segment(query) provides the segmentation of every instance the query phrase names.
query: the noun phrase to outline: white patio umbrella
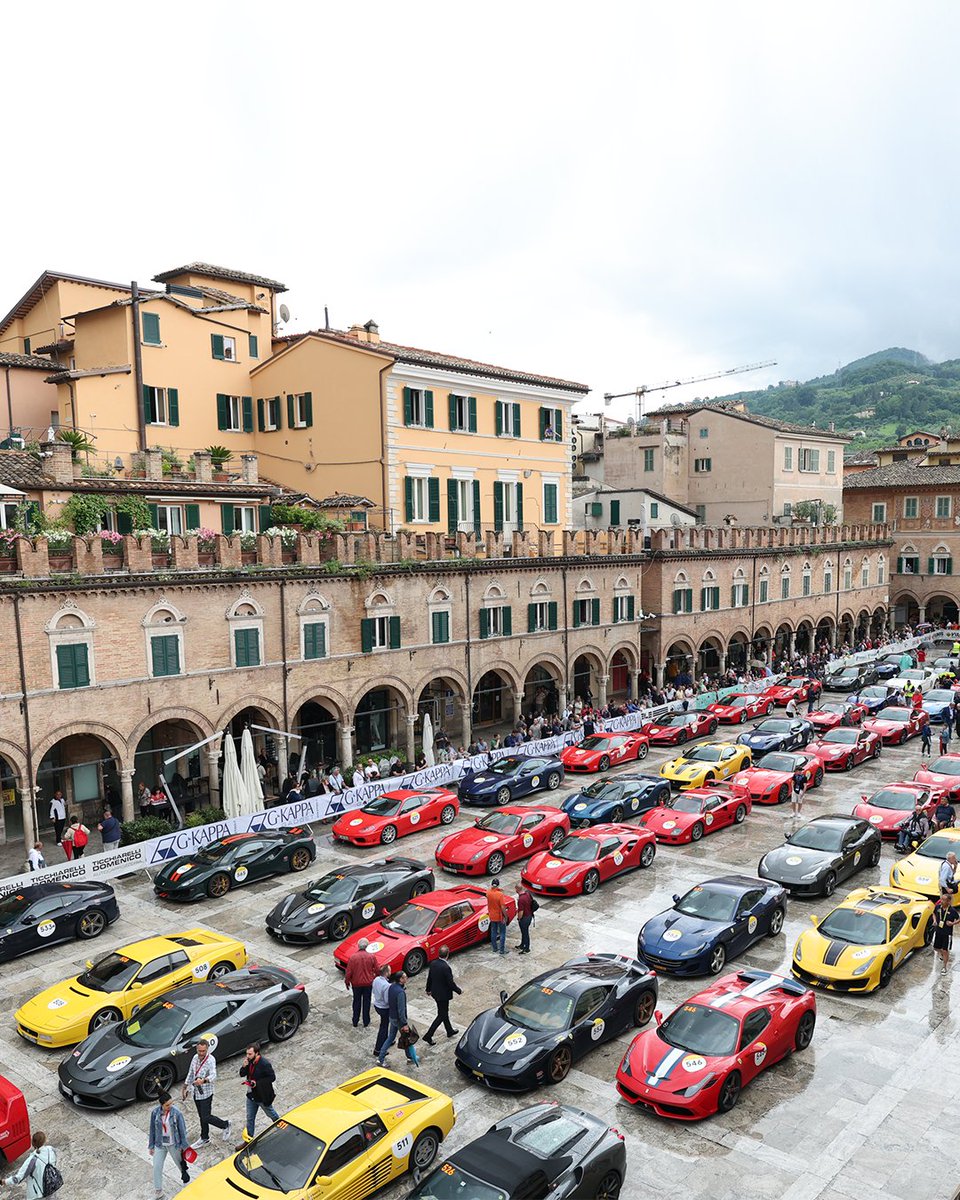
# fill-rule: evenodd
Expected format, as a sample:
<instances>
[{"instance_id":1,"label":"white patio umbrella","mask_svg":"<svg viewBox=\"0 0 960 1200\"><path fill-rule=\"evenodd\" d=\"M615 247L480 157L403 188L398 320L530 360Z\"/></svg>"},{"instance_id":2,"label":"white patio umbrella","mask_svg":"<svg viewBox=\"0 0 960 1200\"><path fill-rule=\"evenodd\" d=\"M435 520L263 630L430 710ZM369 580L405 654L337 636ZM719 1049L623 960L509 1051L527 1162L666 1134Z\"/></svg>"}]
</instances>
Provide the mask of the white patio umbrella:
<instances>
[{"instance_id":1,"label":"white patio umbrella","mask_svg":"<svg viewBox=\"0 0 960 1200\"><path fill-rule=\"evenodd\" d=\"M232 818L242 814L244 802L244 783L238 763L234 739L229 730L224 733L223 766L221 784L221 801L226 818Z\"/></svg>"},{"instance_id":2,"label":"white patio umbrella","mask_svg":"<svg viewBox=\"0 0 960 1200\"><path fill-rule=\"evenodd\" d=\"M255 756L252 734L249 728L244 728L241 740L241 751L240 770L243 786L243 796L242 813L251 814L260 811L264 805L264 799Z\"/></svg>"},{"instance_id":3,"label":"white patio umbrella","mask_svg":"<svg viewBox=\"0 0 960 1200\"><path fill-rule=\"evenodd\" d=\"M431 719L429 713L425 713L423 717L422 738L422 749L426 765L431 767L435 765L434 738Z\"/></svg>"}]
</instances>

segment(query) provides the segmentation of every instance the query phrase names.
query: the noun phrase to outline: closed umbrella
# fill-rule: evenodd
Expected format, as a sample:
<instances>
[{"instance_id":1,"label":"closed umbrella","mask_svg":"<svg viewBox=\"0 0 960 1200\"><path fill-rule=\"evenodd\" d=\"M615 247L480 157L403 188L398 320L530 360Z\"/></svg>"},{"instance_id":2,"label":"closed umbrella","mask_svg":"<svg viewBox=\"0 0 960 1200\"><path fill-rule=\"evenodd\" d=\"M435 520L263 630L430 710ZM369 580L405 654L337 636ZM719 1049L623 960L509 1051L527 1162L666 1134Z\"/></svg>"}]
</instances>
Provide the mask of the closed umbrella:
<instances>
[{"instance_id":1,"label":"closed umbrella","mask_svg":"<svg viewBox=\"0 0 960 1200\"><path fill-rule=\"evenodd\" d=\"M242 815L244 803L244 784L237 758L235 742L231 733L227 731L224 735L223 760L223 767L221 785L221 800L224 812L228 819Z\"/></svg>"},{"instance_id":2,"label":"closed umbrella","mask_svg":"<svg viewBox=\"0 0 960 1200\"><path fill-rule=\"evenodd\" d=\"M422 748L425 761L427 766L431 767L435 765L434 738L431 719L429 713L425 713L423 717L422 740Z\"/></svg>"},{"instance_id":3,"label":"closed umbrella","mask_svg":"<svg viewBox=\"0 0 960 1200\"><path fill-rule=\"evenodd\" d=\"M244 798L242 811L247 814L252 814L259 811L263 808L263 793L256 762L252 734L249 728L245 728L241 740L241 751L240 772L242 777Z\"/></svg>"}]
</instances>

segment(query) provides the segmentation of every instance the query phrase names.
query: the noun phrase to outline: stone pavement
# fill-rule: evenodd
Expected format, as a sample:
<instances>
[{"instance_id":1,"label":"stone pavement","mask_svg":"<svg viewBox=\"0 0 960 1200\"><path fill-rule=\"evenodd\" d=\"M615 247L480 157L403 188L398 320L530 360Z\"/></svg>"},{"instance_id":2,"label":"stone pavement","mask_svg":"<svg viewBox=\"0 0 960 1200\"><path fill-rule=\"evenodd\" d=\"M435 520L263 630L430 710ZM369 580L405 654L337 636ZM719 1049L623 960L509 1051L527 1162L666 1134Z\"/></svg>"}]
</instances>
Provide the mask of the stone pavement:
<instances>
[{"instance_id":1,"label":"stone pavement","mask_svg":"<svg viewBox=\"0 0 960 1200\"><path fill-rule=\"evenodd\" d=\"M670 1123L619 1101L612 1081L629 1036L604 1045L576 1066L561 1086L518 1099L465 1083L453 1065L452 1043L440 1037L434 1050L420 1043L422 1079L452 1095L459 1118L448 1144L456 1148L523 1104L549 1096L590 1110L620 1129L626 1138L629 1167L623 1197L683 1195L698 1200L951 1200L960 1185L960 1145L951 1128L960 1089L960 1044L952 1004L960 995L956 970L943 979L926 950L897 971L888 990L867 996L818 995L818 1024L812 1047L759 1076L731 1113L698 1124ZM288 876L240 890L221 900L174 908L155 901L146 875L117 882L122 918L93 946L66 945L0 967L7 1014L0 1026L0 1070L26 1091L34 1127L44 1129L61 1154L66 1196L115 1200L153 1196L146 1146L149 1107L140 1103L110 1115L72 1109L58 1095L55 1076L61 1052L44 1052L17 1039L12 1018L14 1008L41 988L76 971L91 948L96 955L157 930L173 932L201 924L244 938L252 960L277 963L296 971L307 985L313 1006L310 1019L291 1042L268 1051L278 1074L278 1107L282 1112L370 1066L373 1037L350 1027L350 1000L327 947L291 950L274 944L263 931L263 916L295 883ZM706 878L732 871L753 873L762 852L779 842L790 816L782 809L758 806L743 826L720 831L695 846L659 849L653 868L606 883L590 898L543 902L533 930L533 954L496 959L486 947L469 950L450 960L464 995L454 999L453 1020L461 1030L476 1013L495 1003L501 986L511 990L523 980L582 951L603 950L635 954L637 932L644 919L670 904L670 896ZM861 794L886 781L911 777L920 760L918 740L850 773L832 776L805 800L805 815L849 810ZM811 914L827 912L826 901L790 901L784 936L757 945L736 964L788 972L792 945ZM216 1110L241 1122L243 1101L233 1061L222 1064ZM335 847L320 830L316 875L343 861L377 857L374 851ZM441 832L430 830L394 844L394 852L430 860ZM411 1015L423 1029L433 1015L421 975L407 985ZM660 1009L668 1012L699 986L661 976ZM859 874L856 883L885 882L894 854L886 845L879 868ZM201 1151L198 1166L212 1165L226 1148L217 1140ZM406 1195L411 1185L407 1179L381 1194L390 1200ZM654 750L640 769L655 771L668 752ZM477 810L465 809L454 828L472 822ZM184 1106L192 1136L198 1129L190 1103ZM503 876L512 890L520 870L513 866ZM390 1064L402 1070L403 1055L394 1050ZM169 1175L168 1196L180 1187Z\"/></svg>"}]
</instances>

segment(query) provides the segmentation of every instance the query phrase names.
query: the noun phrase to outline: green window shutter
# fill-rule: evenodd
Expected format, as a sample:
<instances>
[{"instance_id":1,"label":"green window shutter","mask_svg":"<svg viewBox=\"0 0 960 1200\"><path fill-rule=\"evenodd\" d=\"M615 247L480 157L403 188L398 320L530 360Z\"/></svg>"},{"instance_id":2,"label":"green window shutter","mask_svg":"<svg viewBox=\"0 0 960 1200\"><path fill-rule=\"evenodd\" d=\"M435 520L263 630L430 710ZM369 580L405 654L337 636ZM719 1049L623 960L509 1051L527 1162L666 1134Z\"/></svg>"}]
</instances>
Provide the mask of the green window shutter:
<instances>
[{"instance_id":1,"label":"green window shutter","mask_svg":"<svg viewBox=\"0 0 960 1200\"><path fill-rule=\"evenodd\" d=\"M448 534L453 535L457 532L459 519L458 490L457 481L451 478L447 480L447 522Z\"/></svg>"},{"instance_id":2,"label":"green window shutter","mask_svg":"<svg viewBox=\"0 0 960 1200\"><path fill-rule=\"evenodd\" d=\"M635 597L631 595L626 598L626 619L629 621L635 621Z\"/></svg>"},{"instance_id":3,"label":"green window shutter","mask_svg":"<svg viewBox=\"0 0 960 1200\"><path fill-rule=\"evenodd\" d=\"M512 606L504 606L501 610L501 628L503 636L512 636Z\"/></svg>"},{"instance_id":4,"label":"green window shutter","mask_svg":"<svg viewBox=\"0 0 960 1200\"><path fill-rule=\"evenodd\" d=\"M445 612L434 612L432 615L432 644L444 644L449 642L449 613Z\"/></svg>"},{"instance_id":5,"label":"green window shutter","mask_svg":"<svg viewBox=\"0 0 960 1200\"><path fill-rule=\"evenodd\" d=\"M155 529L159 527L159 506L155 504L149 504L148 506L150 513L151 527Z\"/></svg>"},{"instance_id":6,"label":"green window shutter","mask_svg":"<svg viewBox=\"0 0 960 1200\"><path fill-rule=\"evenodd\" d=\"M392 649L397 649L401 647L401 620L400 616L391 616L389 619L389 647Z\"/></svg>"},{"instance_id":7,"label":"green window shutter","mask_svg":"<svg viewBox=\"0 0 960 1200\"><path fill-rule=\"evenodd\" d=\"M620 525L620 512L621 502L618 500L610 500L610 525L615 527Z\"/></svg>"},{"instance_id":8,"label":"green window shutter","mask_svg":"<svg viewBox=\"0 0 960 1200\"><path fill-rule=\"evenodd\" d=\"M948 557L946 560L946 575L952 575L952 557Z\"/></svg>"},{"instance_id":9,"label":"green window shutter","mask_svg":"<svg viewBox=\"0 0 960 1200\"><path fill-rule=\"evenodd\" d=\"M262 505L258 507L258 524L260 533L271 527L273 523L272 516L272 505Z\"/></svg>"},{"instance_id":10,"label":"green window shutter","mask_svg":"<svg viewBox=\"0 0 960 1200\"><path fill-rule=\"evenodd\" d=\"M295 428L295 397L291 394L287 394L287 401L288 428L293 429Z\"/></svg>"},{"instance_id":11,"label":"green window shutter","mask_svg":"<svg viewBox=\"0 0 960 1200\"><path fill-rule=\"evenodd\" d=\"M403 400L404 426L410 426L413 422L413 410L411 389L406 386L403 389Z\"/></svg>"},{"instance_id":12,"label":"green window shutter","mask_svg":"<svg viewBox=\"0 0 960 1200\"><path fill-rule=\"evenodd\" d=\"M170 427L179 427L179 396L178 389L174 388L167 388L167 422Z\"/></svg>"},{"instance_id":13,"label":"green window shutter","mask_svg":"<svg viewBox=\"0 0 960 1200\"><path fill-rule=\"evenodd\" d=\"M481 504L480 481L475 479L473 482L473 515L474 531L475 535L479 536L481 532Z\"/></svg>"},{"instance_id":14,"label":"green window shutter","mask_svg":"<svg viewBox=\"0 0 960 1200\"><path fill-rule=\"evenodd\" d=\"M580 603L574 600L572 608L572 624L574 628L579 628L581 624L580 615Z\"/></svg>"},{"instance_id":15,"label":"green window shutter","mask_svg":"<svg viewBox=\"0 0 960 1200\"><path fill-rule=\"evenodd\" d=\"M595 626L600 624L600 598L593 598L591 602L591 624Z\"/></svg>"},{"instance_id":16,"label":"green window shutter","mask_svg":"<svg viewBox=\"0 0 960 1200\"><path fill-rule=\"evenodd\" d=\"M467 401L468 405L468 432L474 433L477 432L477 401L476 397L470 396Z\"/></svg>"},{"instance_id":17,"label":"green window shutter","mask_svg":"<svg viewBox=\"0 0 960 1200\"><path fill-rule=\"evenodd\" d=\"M66 644L56 646L56 653L58 673L58 685L60 689L70 689L89 686L90 682L86 644Z\"/></svg>"},{"instance_id":18,"label":"green window shutter","mask_svg":"<svg viewBox=\"0 0 960 1200\"><path fill-rule=\"evenodd\" d=\"M31 355L31 337L26 337L23 339L24 343L24 355L29 356Z\"/></svg>"},{"instance_id":19,"label":"green window shutter","mask_svg":"<svg viewBox=\"0 0 960 1200\"><path fill-rule=\"evenodd\" d=\"M743 592L744 601L744 605L749 604L749 585L744 585Z\"/></svg>"},{"instance_id":20,"label":"green window shutter","mask_svg":"<svg viewBox=\"0 0 960 1200\"><path fill-rule=\"evenodd\" d=\"M304 660L322 659L326 656L326 630L323 622L312 622L304 625Z\"/></svg>"},{"instance_id":21,"label":"green window shutter","mask_svg":"<svg viewBox=\"0 0 960 1200\"><path fill-rule=\"evenodd\" d=\"M493 486L494 492L494 527L496 532L502 532L504 520L504 508L503 483L499 481L495 481Z\"/></svg>"},{"instance_id":22,"label":"green window shutter","mask_svg":"<svg viewBox=\"0 0 960 1200\"><path fill-rule=\"evenodd\" d=\"M146 385L142 385L142 395L141 399L143 412L143 419L145 424L151 424L149 397L150 388Z\"/></svg>"},{"instance_id":23,"label":"green window shutter","mask_svg":"<svg viewBox=\"0 0 960 1200\"><path fill-rule=\"evenodd\" d=\"M489 610L486 608L480 608L479 613L479 631L481 640L489 638Z\"/></svg>"},{"instance_id":24,"label":"green window shutter","mask_svg":"<svg viewBox=\"0 0 960 1200\"><path fill-rule=\"evenodd\" d=\"M541 441L544 440L545 433L548 422L548 410L544 407L539 407L539 436Z\"/></svg>"},{"instance_id":25,"label":"green window shutter","mask_svg":"<svg viewBox=\"0 0 960 1200\"><path fill-rule=\"evenodd\" d=\"M706 610L707 604L707 600L708 588L701 588L701 598L700 605L701 611Z\"/></svg>"},{"instance_id":26,"label":"green window shutter","mask_svg":"<svg viewBox=\"0 0 960 1200\"><path fill-rule=\"evenodd\" d=\"M222 531L224 535L229 536L233 534L234 530L234 506L231 504L224 504L220 506L221 515Z\"/></svg>"},{"instance_id":27,"label":"green window shutter","mask_svg":"<svg viewBox=\"0 0 960 1200\"><path fill-rule=\"evenodd\" d=\"M682 593L679 589L675 589L673 593L673 613L676 614L680 612L682 607Z\"/></svg>"},{"instance_id":28,"label":"green window shutter","mask_svg":"<svg viewBox=\"0 0 960 1200\"><path fill-rule=\"evenodd\" d=\"M692 613L693 609L693 588L687 588L684 593L684 602L685 612Z\"/></svg>"},{"instance_id":29,"label":"green window shutter","mask_svg":"<svg viewBox=\"0 0 960 1200\"><path fill-rule=\"evenodd\" d=\"M513 436L519 438L521 435L521 407L519 403L513 403Z\"/></svg>"},{"instance_id":30,"label":"green window shutter","mask_svg":"<svg viewBox=\"0 0 960 1200\"><path fill-rule=\"evenodd\" d=\"M159 314L144 311L141 315L142 319L142 340L145 344L154 345L161 345Z\"/></svg>"},{"instance_id":31,"label":"green window shutter","mask_svg":"<svg viewBox=\"0 0 960 1200\"><path fill-rule=\"evenodd\" d=\"M241 397L242 421L242 432L253 432L253 412L252 397L248 396Z\"/></svg>"},{"instance_id":32,"label":"green window shutter","mask_svg":"<svg viewBox=\"0 0 960 1200\"><path fill-rule=\"evenodd\" d=\"M179 639L174 635L165 635L151 637L152 668L154 677L180 675L179 650Z\"/></svg>"},{"instance_id":33,"label":"green window shutter","mask_svg":"<svg viewBox=\"0 0 960 1200\"><path fill-rule=\"evenodd\" d=\"M234 633L235 659L237 668L250 665L247 660L248 647L246 638L247 630L236 629Z\"/></svg>"},{"instance_id":34,"label":"green window shutter","mask_svg":"<svg viewBox=\"0 0 960 1200\"><path fill-rule=\"evenodd\" d=\"M448 409L449 429L456 432L458 428L457 419L457 398L455 394L450 393L448 396Z\"/></svg>"},{"instance_id":35,"label":"green window shutter","mask_svg":"<svg viewBox=\"0 0 960 1200\"><path fill-rule=\"evenodd\" d=\"M563 437L563 413L561 409L556 409L556 424L555 433L558 441L562 441Z\"/></svg>"},{"instance_id":36,"label":"green window shutter","mask_svg":"<svg viewBox=\"0 0 960 1200\"><path fill-rule=\"evenodd\" d=\"M433 477L428 480L428 518L431 523L436 523L440 521L440 480Z\"/></svg>"},{"instance_id":37,"label":"green window shutter","mask_svg":"<svg viewBox=\"0 0 960 1200\"><path fill-rule=\"evenodd\" d=\"M223 431L229 428L228 416L227 395L218 393L216 398L217 404L217 426L219 430Z\"/></svg>"},{"instance_id":38,"label":"green window shutter","mask_svg":"<svg viewBox=\"0 0 960 1200\"><path fill-rule=\"evenodd\" d=\"M304 418L305 423L304 427L311 428L313 423L312 416L312 392L306 392L303 396Z\"/></svg>"},{"instance_id":39,"label":"green window shutter","mask_svg":"<svg viewBox=\"0 0 960 1200\"><path fill-rule=\"evenodd\" d=\"M423 394L424 426L428 428L434 428L434 393L430 390L425 390Z\"/></svg>"},{"instance_id":40,"label":"green window shutter","mask_svg":"<svg viewBox=\"0 0 960 1200\"><path fill-rule=\"evenodd\" d=\"M253 334L248 334L248 347L249 357L255 359L259 357L258 350L258 336Z\"/></svg>"},{"instance_id":41,"label":"green window shutter","mask_svg":"<svg viewBox=\"0 0 960 1200\"><path fill-rule=\"evenodd\" d=\"M215 334L211 334L212 358L222 360L224 359L224 339L223 335Z\"/></svg>"},{"instance_id":42,"label":"green window shutter","mask_svg":"<svg viewBox=\"0 0 960 1200\"><path fill-rule=\"evenodd\" d=\"M544 484L544 522L548 524L554 524L558 522L558 485L554 484Z\"/></svg>"},{"instance_id":43,"label":"green window shutter","mask_svg":"<svg viewBox=\"0 0 960 1200\"><path fill-rule=\"evenodd\" d=\"M898 557L896 567L896 574L903 574L903 564L904 560L903 557Z\"/></svg>"},{"instance_id":44,"label":"green window shutter","mask_svg":"<svg viewBox=\"0 0 960 1200\"><path fill-rule=\"evenodd\" d=\"M730 602L732 608L736 606L736 585L731 585L731 598Z\"/></svg>"},{"instance_id":45,"label":"green window shutter","mask_svg":"<svg viewBox=\"0 0 960 1200\"><path fill-rule=\"evenodd\" d=\"M257 398L257 427L259 432L265 432L265 402L263 398Z\"/></svg>"},{"instance_id":46,"label":"green window shutter","mask_svg":"<svg viewBox=\"0 0 960 1200\"><path fill-rule=\"evenodd\" d=\"M933 574L934 570L934 561L933 557L928 558L927 574Z\"/></svg>"},{"instance_id":47,"label":"green window shutter","mask_svg":"<svg viewBox=\"0 0 960 1200\"><path fill-rule=\"evenodd\" d=\"M535 632L537 628L537 604L533 603L528 603L527 607L528 611L528 632Z\"/></svg>"},{"instance_id":48,"label":"green window shutter","mask_svg":"<svg viewBox=\"0 0 960 1200\"><path fill-rule=\"evenodd\" d=\"M517 482L516 487L516 521L518 530L522 530L523 526L523 486L522 482Z\"/></svg>"},{"instance_id":49,"label":"green window shutter","mask_svg":"<svg viewBox=\"0 0 960 1200\"><path fill-rule=\"evenodd\" d=\"M200 528L200 508L198 504L188 504L185 505L185 515L186 529L196 529Z\"/></svg>"},{"instance_id":50,"label":"green window shutter","mask_svg":"<svg viewBox=\"0 0 960 1200\"><path fill-rule=\"evenodd\" d=\"M502 403L499 401L495 401L495 432L497 436L501 436L503 431L503 416Z\"/></svg>"},{"instance_id":51,"label":"green window shutter","mask_svg":"<svg viewBox=\"0 0 960 1200\"><path fill-rule=\"evenodd\" d=\"M548 630L553 631L557 630L558 616L558 607L557 602L551 601L548 604Z\"/></svg>"},{"instance_id":52,"label":"green window shutter","mask_svg":"<svg viewBox=\"0 0 960 1200\"><path fill-rule=\"evenodd\" d=\"M711 589L713 594L713 604L715 609L720 609L720 590L719 585Z\"/></svg>"},{"instance_id":53,"label":"green window shutter","mask_svg":"<svg viewBox=\"0 0 960 1200\"><path fill-rule=\"evenodd\" d=\"M362 653L369 653L373 651L374 629L374 619L365 618L361 620L361 647Z\"/></svg>"},{"instance_id":54,"label":"green window shutter","mask_svg":"<svg viewBox=\"0 0 960 1200\"><path fill-rule=\"evenodd\" d=\"M131 516L125 512L117 511L116 515L117 531L121 534L132 534L133 530L133 521Z\"/></svg>"},{"instance_id":55,"label":"green window shutter","mask_svg":"<svg viewBox=\"0 0 960 1200\"><path fill-rule=\"evenodd\" d=\"M413 496L413 478L408 476L404 478L405 521L409 523L413 521L414 517Z\"/></svg>"}]
</instances>

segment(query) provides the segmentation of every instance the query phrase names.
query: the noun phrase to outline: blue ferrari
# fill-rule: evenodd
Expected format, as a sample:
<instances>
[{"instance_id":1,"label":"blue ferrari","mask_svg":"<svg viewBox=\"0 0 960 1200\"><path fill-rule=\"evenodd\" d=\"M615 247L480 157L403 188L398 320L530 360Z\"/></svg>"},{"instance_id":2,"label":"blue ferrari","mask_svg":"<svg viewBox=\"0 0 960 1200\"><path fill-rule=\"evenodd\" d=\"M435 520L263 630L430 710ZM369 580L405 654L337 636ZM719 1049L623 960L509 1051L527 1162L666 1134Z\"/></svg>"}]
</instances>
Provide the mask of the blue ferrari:
<instances>
[{"instance_id":1,"label":"blue ferrari","mask_svg":"<svg viewBox=\"0 0 960 1200\"><path fill-rule=\"evenodd\" d=\"M556 790L564 780L564 767L558 757L526 756L505 756L477 770L468 771L458 782L458 795L461 803L479 805L504 805L517 798L542 790Z\"/></svg>"},{"instance_id":2,"label":"blue ferrari","mask_svg":"<svg viewBox=\"0 0 960 1200\"><path fill-rule=\"evenodd\" d=\"M763 720L750 731L742 733L737 738L738 743L749 748L756 759L767 753L774 751L786 751L805 748L814 733L813 724L800 718L776 717Z\"/></svg>"},{"instance_id":3,"label":"blue ferrari","mask_svg":"<svg viewBox=\"0 0 960 1200\"><path fill-rule=\"evenodd\" d=\"M953 703L955 696L953 689L947 688L937 688L926 692L923 697L922 710L927 713L930 723L941 723L945 721L946 711Z\"/></svg>"},{"instance_id":4,"label":"blue ferrari","mask_svg":"<svg viewBox=\"0 0 960 1200\"><path fill-rule=\"evenodd\" d=\"M669 782L657 776L634 774L596 780L587 787L567 798L562 805L562 810L569 815L572 828L584 828L594 824L611 822L617 824L630 817L660 805L669 803L671 790Z\"/></svg>"},{"instance_id":5,"label":"blue ferrari","mask_svg":"<svg viewBox=\"0 0 960 1200\"><path fill-rule=\"evenodd\" d=\"M727 960L742 953L764 936L776 937L783 928L787 892L782 886L757 878L733 875L707 881L694 887L682 897L674 895L674 906L647 921L638 935L638 957L656 970L681 976L721 973Z\"/></svg>"},{"instance_id":6,"label":"blue ferrari","mask_svg":"<svg viewBox=\"0 0 960 1200\"><path fill-rule=\"evenodd\" d=\"M856 695L852 697L849 702L859 704L868 709L870 716L875 715L890 702L891 694L891 689L883 684L875 684L863 689Z\"/></svg>"}]
</instances>

